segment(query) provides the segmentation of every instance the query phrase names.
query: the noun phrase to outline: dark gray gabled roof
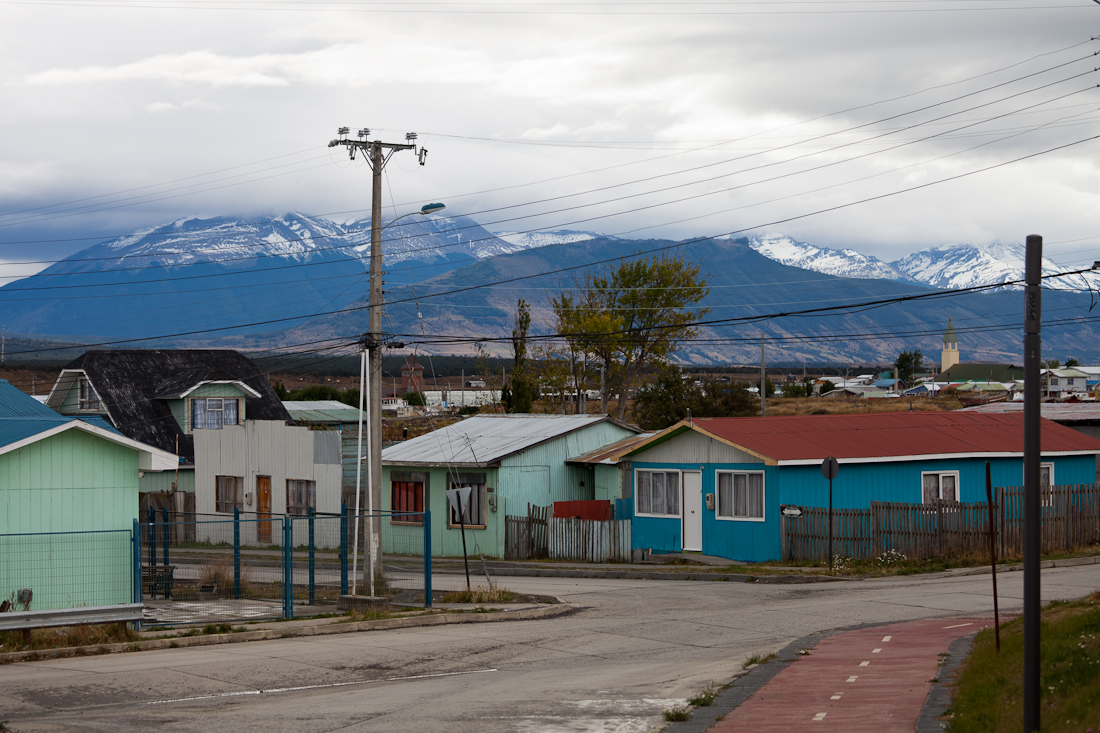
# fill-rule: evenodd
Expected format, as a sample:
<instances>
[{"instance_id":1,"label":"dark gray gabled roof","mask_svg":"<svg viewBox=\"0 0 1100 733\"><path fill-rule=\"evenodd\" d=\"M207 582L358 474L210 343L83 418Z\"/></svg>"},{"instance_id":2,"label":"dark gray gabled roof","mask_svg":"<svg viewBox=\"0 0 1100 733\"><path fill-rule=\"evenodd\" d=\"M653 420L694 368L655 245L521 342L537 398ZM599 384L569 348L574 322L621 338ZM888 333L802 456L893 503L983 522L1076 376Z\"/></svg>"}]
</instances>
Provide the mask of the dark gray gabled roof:
<instances>
[{"instance_id":1,"label":"dark gray gabled roof","mask_svg":"<svg viewBox=\"0 0 1100 733\"><path fill-rule=\"evenodd\" d=\"M65 375L80 371L89 379L115 427L125 436L170 452L178 452L184 463L194 463L194 446L192 437L184 432L172 415L166 401L183 393L203 382L241 382L260 396L247 398L246 418L253 420L273 420L291 422L290 416L271 387L265 373L252 361L235 350L146 350L88 351L66 366L50 399L61 400L67 390L64 385L73 381Z\"/></svg>"}]
</instances>

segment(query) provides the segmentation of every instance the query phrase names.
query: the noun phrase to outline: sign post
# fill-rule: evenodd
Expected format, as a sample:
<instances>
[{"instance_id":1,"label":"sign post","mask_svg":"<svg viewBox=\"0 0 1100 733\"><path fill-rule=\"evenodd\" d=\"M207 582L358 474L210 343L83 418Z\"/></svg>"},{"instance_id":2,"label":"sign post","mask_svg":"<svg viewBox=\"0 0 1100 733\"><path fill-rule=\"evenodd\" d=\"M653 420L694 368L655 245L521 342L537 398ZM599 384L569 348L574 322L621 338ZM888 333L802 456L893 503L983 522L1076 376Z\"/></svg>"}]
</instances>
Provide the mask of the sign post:
<instances>
[{"instance_id":1,"label":"sign post","mask_svg":"<svg viewBox=\"0 0 1100 733\"><path fill-rule=\"evenodd\" d=\"M447 497L451 508L459 518L460 528L462 539L464 562L467 586L467 592L471 591L466 545L464 531L464 516L469 503L470 496L472 492L472 487L468 486L464 486L454 489L450 489L446 491Z\"/></svg>"},{"instance_id":2,"label":"sign post","mask_svg":"<svg viewBox=\"0 0 1100 733\"><path fill-rule=\"evenodd\" d=\"M836 458L830 456L825 459L821 466L821 471L824 477L829 480L828 532L828 540L827 549L828 555L829 573L833 575L833 550L832 546L833 534L833 479L838 475L839 469L839 463Z\"/></svg>"}]
</instances>

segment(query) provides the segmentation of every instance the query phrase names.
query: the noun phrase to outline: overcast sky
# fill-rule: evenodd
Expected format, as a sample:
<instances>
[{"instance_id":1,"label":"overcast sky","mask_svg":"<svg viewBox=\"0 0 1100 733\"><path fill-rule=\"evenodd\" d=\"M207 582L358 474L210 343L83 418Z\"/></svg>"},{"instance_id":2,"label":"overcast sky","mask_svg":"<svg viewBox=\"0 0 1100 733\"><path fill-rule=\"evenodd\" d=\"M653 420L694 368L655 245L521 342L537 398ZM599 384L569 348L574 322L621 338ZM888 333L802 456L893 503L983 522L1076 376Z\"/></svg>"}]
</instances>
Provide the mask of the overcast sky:
<instances>
[{"instance_id":1,"label":"overcast sky","mask_svg":"<svg viewBox=\"0 0 1100 733\"><path fill-rule=\"evenodd\" d=\"M661 3L657 2L332 3L255 0L29 0L0 4L0 263L57 259L110 236L188 216L247 216L298 212L349 220L369 206L370 169L326 145L341 125L372 128L372 137L398 143L412 130L429 153L422 168L411 153L398 153L387 167L386 213L403 213L436 200L496 231L567 227L633 237L679 238L735 232L783 233L823 246L848 247L889 260L926 247L1023 239L1027 233L1044 234L1050 257L1065 264L1100 260L1100 140L1100 73L1094 73L1100 5L1088 0L888 0ZM1034 157L922 189L825 213L813 213L1024 158ZM6 265L3 275L32 272L44 265Z\"/></svg>"}]
</instances>

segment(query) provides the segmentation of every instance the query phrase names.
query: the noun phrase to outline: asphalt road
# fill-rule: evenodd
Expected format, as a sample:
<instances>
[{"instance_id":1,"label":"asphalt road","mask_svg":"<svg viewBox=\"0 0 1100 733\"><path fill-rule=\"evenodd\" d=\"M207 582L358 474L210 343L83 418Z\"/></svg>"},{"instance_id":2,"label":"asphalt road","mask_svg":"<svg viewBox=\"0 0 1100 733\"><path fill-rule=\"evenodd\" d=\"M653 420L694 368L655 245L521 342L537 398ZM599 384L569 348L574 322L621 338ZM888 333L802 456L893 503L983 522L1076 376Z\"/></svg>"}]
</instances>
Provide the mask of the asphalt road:
<instances>
[{"instance_id":1,"label":"asphalt road","mask_svg":"<svg viewBox=\"0 0 1100 733\"><path fill-rule=\"evenodd\" d=\"M807 633L865 623L992 613L989 575L949 578L920 577L799 585L674 581L508 578L505 585L514 590L561 596L578 607L570 616L538 621L434 627L21 663L0 667L0 715L14 731L168 730L241 733L245 731L649 731L661 724L660 710L681 702L710 681L726 682L750 654L771 651ZM1100 587L1100 565L1043 571L1044 600L1078 598ZM1002 609L1018 609L1022 603L1022 572L999 576Z\"/></svg>"}]
</instances>

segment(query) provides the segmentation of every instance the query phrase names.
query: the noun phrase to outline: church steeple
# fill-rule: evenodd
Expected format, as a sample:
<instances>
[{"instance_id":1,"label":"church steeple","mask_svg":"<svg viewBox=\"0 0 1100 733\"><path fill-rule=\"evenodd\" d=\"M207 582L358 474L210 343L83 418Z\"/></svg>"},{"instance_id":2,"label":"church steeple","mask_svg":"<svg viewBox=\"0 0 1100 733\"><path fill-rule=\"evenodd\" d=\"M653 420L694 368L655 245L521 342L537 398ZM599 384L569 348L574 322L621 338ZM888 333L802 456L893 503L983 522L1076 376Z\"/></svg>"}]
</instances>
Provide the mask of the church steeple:
<instances>
[{"instance_id":1,"label":"church steeple","mask_svg":"<svg viewBox=\"0 0 1100 733\"><path fill-rule=\"evenodd\" d=\"M948 370L951 367L959 363L958 338L954 329L950 316L943 338L943 348L941 352L941 372Z\"/></svg>"}]
</instances>

